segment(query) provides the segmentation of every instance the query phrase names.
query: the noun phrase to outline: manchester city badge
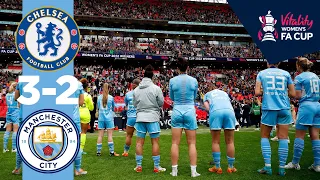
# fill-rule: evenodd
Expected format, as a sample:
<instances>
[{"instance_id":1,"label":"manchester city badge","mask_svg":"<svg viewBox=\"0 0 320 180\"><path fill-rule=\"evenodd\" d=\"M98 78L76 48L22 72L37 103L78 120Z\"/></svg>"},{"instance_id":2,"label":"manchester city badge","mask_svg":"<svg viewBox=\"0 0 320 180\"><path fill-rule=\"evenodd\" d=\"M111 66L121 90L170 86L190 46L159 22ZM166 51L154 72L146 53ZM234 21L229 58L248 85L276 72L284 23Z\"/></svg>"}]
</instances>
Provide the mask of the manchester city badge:
<instances>
[{"instance_id":1,"label":"manchester city badge","mask_svg":"<svg viewBox=\"0 0 320 180\"><path fill-rule=\"evenodd\" d=\"M79 29L73 18L63 11L52 7L44 7L35 10L26 15L20 23L17 29L16 42L17 50L21 57L27 64L36 69L43 71L53 71L62 68L68 64L74 59L78 52L80 40Z\"/></svg>"},{"instance_id":2,"label":"manchester city badge","mask_svg":"<svg viewBox=\"0 0 320 180\"><path fill-rule=\"evenodd\" d=\"M24 163L33 170L43 173L53 173L61 171L70 165L76 157L79 151L79 133L77 128L72 119L60 111L48 109L40 110L33 113L26 118L19 129L17 140L18 151Z\"/></svg>"}]
</instances>

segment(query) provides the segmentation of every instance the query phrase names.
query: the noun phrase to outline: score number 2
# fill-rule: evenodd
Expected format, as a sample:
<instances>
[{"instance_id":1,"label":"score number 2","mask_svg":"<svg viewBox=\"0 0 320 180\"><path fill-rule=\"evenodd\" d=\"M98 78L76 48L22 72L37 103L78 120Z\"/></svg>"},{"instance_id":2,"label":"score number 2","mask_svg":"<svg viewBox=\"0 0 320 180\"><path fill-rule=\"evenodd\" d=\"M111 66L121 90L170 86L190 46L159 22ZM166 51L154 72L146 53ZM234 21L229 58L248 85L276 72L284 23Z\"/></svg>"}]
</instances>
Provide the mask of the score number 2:
<instances>
[{"instance_id":1,"label":"score number 2","mask_svg":"<svg viewBox=\"0 0 320 180\"><path fill-rule=\"evenodd\" d=\"M19 76L19 82L26 83L27 83L23 88L22 92L31 94L31 97L28 98L22 95L17 99L19 103L26 105L32 105L36 104L39 100L40 98L40 94L39 90L34 87L34 86L38 84L40 80L40 76ZM56 98L56 104L64 105L69 104L78 104L78 98L70 98L71 95L75 93L78 88L78 85L79 81L73 76L69 75L65 75L60 77L55 81L61 86L65 84L65 83L69 83L70 87Z\"/></svg>"}]
</instances>

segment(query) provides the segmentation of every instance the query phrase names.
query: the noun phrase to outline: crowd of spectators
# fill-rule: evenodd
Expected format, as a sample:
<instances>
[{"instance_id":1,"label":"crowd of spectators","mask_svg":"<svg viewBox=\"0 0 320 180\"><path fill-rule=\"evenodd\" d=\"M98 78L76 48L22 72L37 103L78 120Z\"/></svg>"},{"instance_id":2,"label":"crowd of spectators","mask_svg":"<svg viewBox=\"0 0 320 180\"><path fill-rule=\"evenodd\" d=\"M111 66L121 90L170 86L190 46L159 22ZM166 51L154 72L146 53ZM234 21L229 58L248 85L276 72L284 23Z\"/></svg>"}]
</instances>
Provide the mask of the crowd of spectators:
<instances>
[{"instance_id":1,"label":"crowd of spectators","mask_svg":"<svg viewBox=\"0 0 320 180\"><path fill-rule=\"evenodd\" d=\"M194 77L198 80L199 85L198 100L203 99L205 93L209 91L212 84L214 84L225 91L236 101L243 101L247 99L252 99L254 92L255 80L257 75L260 70L258 69L253 70L249 69L244 70L238 69L231 70L219 69L195 68L191 68L188 73L190 75ZM98 66L82 66L84 65L75 67L75 74L79 77L85 77L89 79L92 87L91 89L99 92L103 82L107 82L112 86L110 93L114 96L122 96L131 89L131 83L134 78L143 78L143 67L138 68L128 67L120 69L114 69L112 66L105 68L102 65ZM154 81L156 85L160 86L163 92L164 96L168 96L169 86L169 80L178 74L177 70L170 68L155 71ZM296 73L292 71L290 73L293 79ZM314 70L316 74L320 75L320 70ZM85 72L93 72L89 77Z\"/></svg>"},{"instance_id":2,"label":"crowd of spectators","mask_svg":"<svg viewBox=\"0 0 320 180\"><path fill-rule=\"evenodd\" d=\"M0 91L1 97L6 94L8 89L10 85L10 82L15 80L15 75L9 72L6 72L0 71Z\"/></svg>"},{"instance_id":3,"label":"crowd of spectators","mask_svg":"<svg viewBox=\"0 0 320 180\"><path fill-rule=\"evenodd\" d=\"M114 18L146 19L180 21L198 22L213 23L234 24L238 24L240 23L237 17L230 8L229 6L225 5L218 5L207 3L199 3L180 1L181 2L173 1L147 0L101 0L83 1L75 1L75 13L79 15L102 16Z\"/></svg>"},{"instance_id":4,"label":"crowd of spectators","mask_svg":"<svg viewBox=\"0 0 320 180\"><path fill-rule=\"evenodd\" d=\"M190 68L189 74L194 77L198 80L199 86L198 100L202 100L206 92L208 92L212 84L214 84L229 93L231 97L238 101L252 98L254 91L255 79L257 74L259 70L230 70L214 69L194 68ZM143 68L134 68L126 67L126 69L114 69L111 67L105 68L102 66L79 66L75 68L75 72L76 76L81 77L85 77L89 79L91 83L92 89L92 94L96 89L96 93L99 92L101 87L102 87L102 83L107 82L111 85L111 89L110 93L114 96L122 96L131 89L131 83L133 79L143 77ZM169 80L173 77L178 74L176 70L172 69L163 69L155 72L154 82L162 89L164 96L168 96L169 84ZM92 72L89 77L86 73L80 74L80 72Z\"/></svg>"},{"instance_id":5,"label":"crowd of spectators","mask_svg":"<svg viewBox=\"0 0 320 180\"><path fill-rule=\"evenodd\" d=\"M0 9L16 10L22 10L22 0L2 0L0 4Z\"/></svg>"},{"instance_id":6,"label":"crowd of spectators","mask_svg":"<svg viewBox=\"0 0 320 180\"><path fill-rule=\"evenodd\" d=\"M217 5L210 3L200 3L180 1L181 2L175 1L147 0L93 0L89 1L85 0L74 1L75 5L75 14L78 15L101 16L115 18L143 19L158 20L181 21L198 22L213 23L236 24L241 24L233 11L226 5ZM0 9L21 10L22 8L22 0L4 0L4 2L0 4Z\"/></svg>"},{"instance_id":7,"label":"crowd of spectators","mask_svg":"<svg viewBox=\"0 0 320 180\"><path fill-rule=\"evenodd\" d=\"M97 52L111 52L115 54L142 54L165 55L171 55L175 56L179 55L186 56L198 56L217 57L240 58L263 58L263 55L259 48L253 43L249 43L240 45L232 46L227 46L220 44L211 44L207 42L197 43L192 43L189 41L176 41L174 40L170 42L163 39L159 39L150 41L143 41L133 38L128 39L126 40L122 39L118 39L106 36L105 38L86 38L81 40L80 51ZM303 55L310 59L320 59L320 51L314 53ZM142 43L148 47L144 49L138 48L138 45Z\"/></svg>"},{"instance_id":8,"label":"crowd of spectators","mask_svg":"<svg viewBox=\"0 0 320 180\"><path fill-rule=\"evenodd\" d=\"M132 53L137 54L149 54L172 55L178 55L178 54L186 56L203 56L226 57L242 57L240 58L250 57L261 58L262 54L260 50L253 44L244 45L240 46L227 46L205 43L199 44L195 43L191 43L187 41L171 42L167 42L163 40L155 40L151 42L141 42L136 39L126 40L127 41L109 38L89 39L88 38L84 40L83 39L80 47L80 51L100 52L104 52L123 53L128 54ZM138 48L138 44L143 43L146 48L144 49Z\"/></svg>"},{"instance_id":9,"label":"crowd of spectators","mask_svg":"<svg viewBox=\"0 0 320 180\"><path fill-rule=\"evenodd\" d=\"M90 38L82 39L80 46L80 51L91 52L101 52L113 54L136 54L159 55L168 55L179 56L177 55L188 56L224 57L233 58L264 58L260 50L256 45L252 43L243 45L233 46L227 46L214 44L204 43L190 43L190 41L174 41L170 42L162 40L153 40L152 42L144 41L138 41L137 39L131 38L127 40L112 38L108 37L95 39L96 38ZM11 33L10 35L2 33L0 36L0 48L15 48L14 41L14 37ZM304 55L310 59L320 59L320 52L316 52L316 53ZM142 43L144 44L145 48L138 47Z\"/></svg>"},{"instance_id":10,"label":"crowd of spectators","mask_svg":"<svg viewBox=\"0 0 320 180\"><path fill-rule=\"evenodd\" d=\"M13 34L9 34L1 33L0 36L0 47L3 48L10 49L15 48L14 39L15 39Z\"/></svg>"},{"instance_id":11,"label":"crowd of spectators","mask_svg":"<svg viewBox=\"0 0 320 180\"><path fill-rule=\"evenodd\" d=\"M161 39L150 42L144 41L140 41L132 38L128 40L109 38L90 38L82 39L80 46L80 51L91 52L102 52L114 54L136 54L171 55L178 56L176 55L191 56L204 56L223 57L256 58L262 58L262 54L260 50L254 44L250 44L239 46L228 46L218 45L206 43L199 44L195 43L191 43L188 41L178 41L167 42ZM14 36L11 34L0 33L0 48L10 49L15 48L14 40ZM138 45L142 43L144 44L145 48L139 48Z\"/></svg>"}]
</instances>

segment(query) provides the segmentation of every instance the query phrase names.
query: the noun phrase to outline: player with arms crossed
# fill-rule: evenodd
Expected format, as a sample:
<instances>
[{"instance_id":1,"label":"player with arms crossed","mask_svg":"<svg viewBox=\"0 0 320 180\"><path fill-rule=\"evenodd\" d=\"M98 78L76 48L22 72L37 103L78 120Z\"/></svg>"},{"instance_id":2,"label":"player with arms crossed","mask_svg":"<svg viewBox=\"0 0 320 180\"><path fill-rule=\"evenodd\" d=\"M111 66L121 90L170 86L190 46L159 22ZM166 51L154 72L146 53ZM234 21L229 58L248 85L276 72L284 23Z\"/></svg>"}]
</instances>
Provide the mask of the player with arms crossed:
<instances>
[{"instance_id":1,"label":"player with arms crossed","mask_svg":"<svg viewBox=\"0 0 320 180\"><path fill-rule=\"evenodd\" d=\"M196 172L197 162L196 137L196 129L198 128L196 119L195 100L198 90L198 83L196 79L188 75L187 76L188 64L187 60L178 57L178 68L180 75L170 79L169 86L170 98L173 100L174 104L171 123L172 127L172 140L171 153L172 169L171 176L177 176L178 172L179 147L182 133L184 128L186 135L189 149L189 153L191 170L191 176L194 177L200 176L200 174Z\"/></svg>"},{"instance_id":2,"label":"player with arms crossed","mask_svg":"<svg viewBox=\"0 0 320 180\"><path fill-rule=\"evenodd\" d=\"M320 101L319 84L319 77L315 74L309 71L313 64L306 58L299 58L296 63L297 70L300 74L295 78L296 99L299 99L299 103L298 118L296 122L296 137L294 143L294 149L293 160L284 167L287 169L293 169L300 170L299 162L303 152L304 146L304 138L307 130L309 129L309 132L312 143L314 158L314 163L308 168L315 171L320 173L320 142L319 138L320 118L320 106L319 99Z\"/></svg>"},{"instance_id":3,"label":"player with arms crossed","mask_svg":"<svg viewBox=\"0 0 320 180\"><path fill-rule=\"evenodd\" d=\"M9 88L9 91L6 96L6 103L8 107L6 115L6 130L4 134L3 151L3 153L5 153L9 151L7 147L8 142L10 134L10 133L13 129L12 138L12 152L16 152L16 137L19 125L19 114L20 114L19 110L19 106L18 102L14 99L15 91L17 83L15 83L15 82L11 84Z\"/></svg>"},{"instance_id":4,"label":"player with arms crossed","mask_svg":"<svg viewBox=\"0 0 320 180\"><path fill-rule=\"evenodd\" d=\"M271 64L267 63L268 68L260 72L257 76L255 91L255 96L263 96L262 107L261 134L261 144L262 154L265 162L265 166L261 169L258 170L259 173L272 175L271 162L271 149L269 140L270 132L272 131L272 127L278 125L279 129L279 135L278 133L279 143L278 153L279 159L279 175L284 176L285 174L285 166L288 154L288 134L289 126L292 122L292 118L290 108L290 101L288 96L294 98L295 96L294 84L293 83L290 75L288 72L278 68L279 63L277 64Z\"/></svg>"},{"instance_id":5,"label":"player with arms crossed","mask_svg":"<svg viewBox=\"0 0 320 180\"><path fill-rule=\"evenodd\" d=\"M120 156L114 150L113 134L114 124L114 109L115 105L113 96L109 95L109 86L107 83L103 84L103 94L98 97L97 103L96 118L98 118L98 125L99 133L97 141L97 156L101 156L102 145L105 129L107 129L108 138L108 142L109 152L110 156Z\"/></svg>"},{"instance_id":6,"label":"player with arms crossed","mask_svg":"<svg viewBox=\"0 0 320 180\"><path fill-rule=\"evenodd\" d=\"M136 122L136 110L133 104L133 91L135 88L139 86L140 80L138 79L134 79L132 85L133 90L128 92L125 96L125 102L127 111L127 115L126 134L126 142L124 146L124 152L122 155L122 156L127 157L132 142L132 138L134 131L134 126Z\"/></svg>"},{"instance_id":7,"label":"player with arms crossed","mask_svg":"<svg viewBox=\"0 0 320 180\"><path fill-rule=\"evenodd\" d=\"M238 170L233 166L235 159L234 134L234 132L236 123L236 119L234 110L232 106L231 101L227 93L218 89L213 85L212 88L213 90L207 93L204 98L204 105L206 109L209 113L209 122L212 138L212 155L214 162L215 166L209 169L210 172L214 172L218 174L222 174L222 169L220 166L220 155L221 157L220 148L220 135L221 129L224 129L225 138L225 142L227 146L227 152L228 166L227 173L233 173Z\"/></svg>"}]
</instances>

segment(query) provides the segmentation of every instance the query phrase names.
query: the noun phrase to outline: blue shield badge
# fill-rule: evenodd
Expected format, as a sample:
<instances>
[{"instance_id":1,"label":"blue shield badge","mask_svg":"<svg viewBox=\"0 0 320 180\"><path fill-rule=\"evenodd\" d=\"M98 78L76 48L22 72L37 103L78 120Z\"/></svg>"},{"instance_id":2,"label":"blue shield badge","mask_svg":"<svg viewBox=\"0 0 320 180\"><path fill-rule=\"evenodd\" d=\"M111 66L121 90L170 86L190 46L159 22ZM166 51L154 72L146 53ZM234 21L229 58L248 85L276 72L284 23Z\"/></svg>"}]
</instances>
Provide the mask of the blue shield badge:
<instances>
[{"instance_id":1,"label":"blue shield badge","mask_svg":"<svg viewBox=\"0 0 320 180\"><path fill-rule=\"evenodd\" d=\"M64 141L64 136L63 132L62 127L50 126L39 126L34 128L33 139L33 144L34 150L38 156L45 160L49 161L53 159L59 155L60 154L63 147Z\"/></svg>"}]
</instances>

